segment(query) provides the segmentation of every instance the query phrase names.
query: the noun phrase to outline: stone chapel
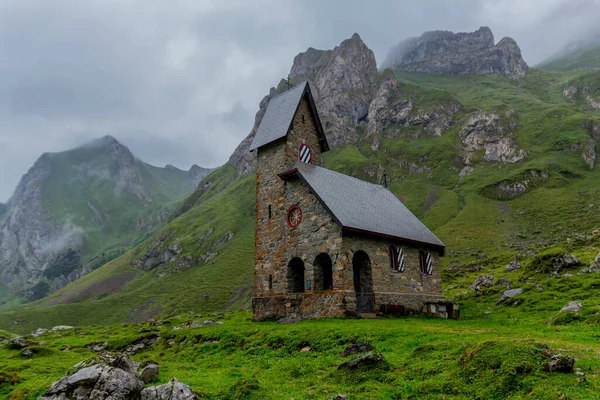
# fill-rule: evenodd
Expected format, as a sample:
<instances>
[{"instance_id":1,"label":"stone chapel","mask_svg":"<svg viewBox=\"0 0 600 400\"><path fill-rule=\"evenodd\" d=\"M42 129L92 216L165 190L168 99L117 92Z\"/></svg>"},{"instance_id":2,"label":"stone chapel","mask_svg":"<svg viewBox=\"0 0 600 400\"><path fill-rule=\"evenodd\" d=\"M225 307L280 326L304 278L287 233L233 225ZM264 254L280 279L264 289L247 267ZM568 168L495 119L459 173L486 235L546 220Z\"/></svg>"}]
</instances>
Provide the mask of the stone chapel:
<instances>
[{"instance_id":1,"label":"stone chapel","mask_svg":"<svg viewBox=\"0 0 600 400\"><path fill-rule=\"evenodd\" d=\"M386 188L321 167L322 155L329 147L308 82L304 82L270 100L249 150L257 151L256 212L253 314L254 320L303 319L353 315L372 316L378 313L407 315L422 314L446 318L458 316L458 308L443 297L442 292L439 257L443 255L445 245Z\"/></svg>"}]
</instances>

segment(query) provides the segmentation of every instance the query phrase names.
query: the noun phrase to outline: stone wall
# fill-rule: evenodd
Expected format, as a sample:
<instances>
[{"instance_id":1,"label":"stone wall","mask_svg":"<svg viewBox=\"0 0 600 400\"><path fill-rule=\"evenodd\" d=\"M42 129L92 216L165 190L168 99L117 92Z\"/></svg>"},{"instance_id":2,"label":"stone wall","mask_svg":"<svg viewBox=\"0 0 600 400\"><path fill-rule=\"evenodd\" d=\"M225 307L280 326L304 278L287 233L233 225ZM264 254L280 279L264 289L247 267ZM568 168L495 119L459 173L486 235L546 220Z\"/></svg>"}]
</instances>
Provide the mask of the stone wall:
<instances>
[{"instance_id":1,"label":"stone wall","mask_svg":"<svg viewBox=\"0 0 600 400\"><path fill-rule=\"evenodd\" d=\"M405 314L424 314L442 317L448 317L447 300L441 295L441 280L439 266L439 257L435 249L430 249L404 242L390 240L368 235L344 233L325 208L298 177L285 181L277 175L289 170L298 159L298 146L303 143L311 147L313 154L313 164L320 165L321 154L316 127L308 102L303 99L294 118L293 128L286 137L258 149L256 205L255 262L253 313L254 320L290 318L304 319L341 316L357 309L352 260L355 253L360 250L368 254L371 264L372 293L374 300L374 311L388 311ZM321 286L322 275L315 265L315 258L325 252L331 260L332 270L332 287L324 290ZM405 272L391 271L388 250L390 243L403 248L405 257ZM295 258L301 259L304 266L304 277L301 285L293 285L289 278L289 262ZM421 249L431 252L434 267L432 275L421 274L418 255ZM287 222L288 209L298 205L302 211L302 222L296 227L290 227ZM302 288L303 292L294 294L294 288Z\"/></svg>"},{"instance_id":2,"label":"stone wall","mask_svg":"<svg viewBox=\"0 0 600 400\"><path fill-rule=\"evenodd\" d=\"M254 296L282 294L288 292L287 277L287 266L292 258L299 257L305 262L305 279L313 279L312 263L319 252L328 252L341 244L340 230L323 207L303 184L298 180L285 182L277 175L290 169L298 159L298 146L305 142L312 150L313 164L320 165L321 153L315 121L305 97L301 102L293 122L293 128L286 137L258 149L256 205L255 264ZM287 215L289 208L295 205L300 206L303 212L303 220L297 228L290 228L287 223Z\"/></svg>"},{"instance_id":3,"label":"stone wall","mask_svg":"<svg viewBox=\"0 0 600 400\"><path fill-rule=\"evenodd\" d=\"M442 293L440 266L437 249L402 241L361 234L344 234L342 249L342 257L345 267L344 271L346 284L343 288L349 291L354 289L353 265L352 261L355 253L360 250L366 252L369 257L371 264L373 285L372 289L374 300L374 311L379 311L381 306L394 305L403 306L407 313L421 314L425 304L447 302ZM405 264L404 272L392 271L388 251L389 244L403 249ZM433 270L431 275L422 273L419 262L419 249L430 253L432 258Z\"/></svg>"}]
</instances>

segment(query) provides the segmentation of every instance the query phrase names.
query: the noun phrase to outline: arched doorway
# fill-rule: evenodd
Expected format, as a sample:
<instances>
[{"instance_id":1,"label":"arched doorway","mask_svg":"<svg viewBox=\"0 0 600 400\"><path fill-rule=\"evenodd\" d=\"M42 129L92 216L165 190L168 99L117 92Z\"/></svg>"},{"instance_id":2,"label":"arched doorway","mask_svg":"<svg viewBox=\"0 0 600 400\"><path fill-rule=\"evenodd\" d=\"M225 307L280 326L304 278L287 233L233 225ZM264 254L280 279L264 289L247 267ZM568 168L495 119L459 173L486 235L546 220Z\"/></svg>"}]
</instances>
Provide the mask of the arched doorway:
<instances>
[{"instance_id":1,"label":"arched doorway","mask_svg":"<svg viewBox=\"0 0 600 400\"><path fill-rule=\"evenodd\" d=\"M371 261L366 252L360 250L355 252L352 260L353 270L354 289L356 294L357 312L373 312L373 287Z\"/></svg>"},{"instance_id":2,"label":"arched doorway","mask_svg":"<svg viewBox=\"0 0 600 400\"><path fill-rule=\"evenodd\" d=\"M315 288L322 291L327 290L331 290L333 285L332 266L332 261L330 257L327 253L320 253L315 259L313 264L314 274L314 278Z\"/></svg>"},{"instance_id":3,"label":"arched doorway","mask_svg":"<svg viewBox=\"0 0 600 400\"><path fill-rule=\"evenodd\" d=\"M288 285L288 291L298 293L304 292L304 282L305 268L303 260L299 257L295 257L289 262L288 267L287 281Z\"/></svg>"}]
</instances>

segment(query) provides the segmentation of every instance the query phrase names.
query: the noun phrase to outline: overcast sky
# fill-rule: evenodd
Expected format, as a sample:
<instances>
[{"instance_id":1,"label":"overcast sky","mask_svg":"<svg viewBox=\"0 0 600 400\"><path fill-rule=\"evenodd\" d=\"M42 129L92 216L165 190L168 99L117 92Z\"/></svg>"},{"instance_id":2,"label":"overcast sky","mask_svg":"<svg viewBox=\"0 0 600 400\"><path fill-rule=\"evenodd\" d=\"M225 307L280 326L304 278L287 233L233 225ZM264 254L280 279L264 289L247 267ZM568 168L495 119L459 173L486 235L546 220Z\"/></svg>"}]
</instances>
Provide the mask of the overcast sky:
<instances>
[{"instance_id":1,"label":"overcast sky","mask_svg":"<svg viewBox=\"0 0 600 400\"><path fill-rule=\"evenodd\" d=\"M131 149L136 156L155 165L173 164L187 170L193 163L210 168L223 164L237 145L250 131L260 99L289 71L294 56L310 47L330 49L357 31L381 63L389 48L401 40L433 29L472 31L483 25L491 27L497 41L509 35L519 43L526 61L533 66L567 43L584 37L594 30L600 13L600 0L474 0L352 1L216 0L0 0L0 202L8 199L20 178L43 152L64 150L106 134L112 135Z\"/></svg>"}]
</instances>

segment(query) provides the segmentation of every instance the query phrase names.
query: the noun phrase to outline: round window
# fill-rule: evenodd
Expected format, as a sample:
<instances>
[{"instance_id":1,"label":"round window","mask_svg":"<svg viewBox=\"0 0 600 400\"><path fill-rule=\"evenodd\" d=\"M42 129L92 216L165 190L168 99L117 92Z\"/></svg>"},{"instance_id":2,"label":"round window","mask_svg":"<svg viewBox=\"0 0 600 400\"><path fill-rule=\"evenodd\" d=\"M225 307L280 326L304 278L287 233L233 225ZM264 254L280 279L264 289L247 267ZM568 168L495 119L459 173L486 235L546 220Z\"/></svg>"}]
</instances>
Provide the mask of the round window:
<instances>
[{"instance_id":1,"label":"round window","mask_svg":"<svg viewBox=\"0 0 600 400\"><path fill-rule=\"evenodd\" d=\"M294 228L298 226L301 222L302 220L302 211L300 207L296 205L297 206L292 206L288 211L287 218L287 222L290 227Z\"/></svg>"}]
</instances>

